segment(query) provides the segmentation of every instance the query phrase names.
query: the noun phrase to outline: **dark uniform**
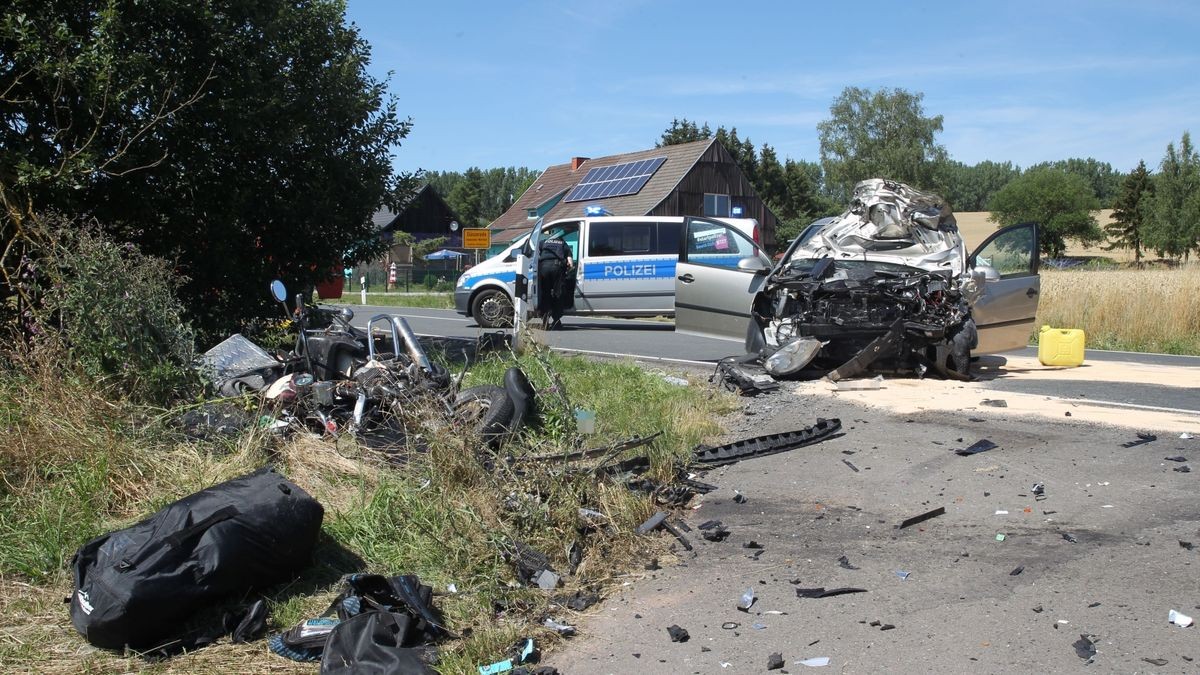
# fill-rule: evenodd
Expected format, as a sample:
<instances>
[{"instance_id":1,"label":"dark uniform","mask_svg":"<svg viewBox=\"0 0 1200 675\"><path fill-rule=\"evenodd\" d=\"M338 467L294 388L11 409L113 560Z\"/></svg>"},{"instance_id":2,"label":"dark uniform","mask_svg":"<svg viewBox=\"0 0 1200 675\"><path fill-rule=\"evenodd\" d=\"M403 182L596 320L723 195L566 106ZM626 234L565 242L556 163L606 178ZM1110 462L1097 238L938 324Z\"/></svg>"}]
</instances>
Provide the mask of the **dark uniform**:
<instances>
[{"instance_id":1,"label":"dark uniform","mask_svg":"<svg viewBox=\"0 0 1200 675\"><path fill-rule=\"evenodd\" d=\"M555 238L544 241L539 248L538 261L538 289L537 308L547 325L557 328L561 326L561 318L566 308L572 304L573 289L569 283L570 265L571 256L569 247L561 238Z\"/></svg>"}]
</instances>

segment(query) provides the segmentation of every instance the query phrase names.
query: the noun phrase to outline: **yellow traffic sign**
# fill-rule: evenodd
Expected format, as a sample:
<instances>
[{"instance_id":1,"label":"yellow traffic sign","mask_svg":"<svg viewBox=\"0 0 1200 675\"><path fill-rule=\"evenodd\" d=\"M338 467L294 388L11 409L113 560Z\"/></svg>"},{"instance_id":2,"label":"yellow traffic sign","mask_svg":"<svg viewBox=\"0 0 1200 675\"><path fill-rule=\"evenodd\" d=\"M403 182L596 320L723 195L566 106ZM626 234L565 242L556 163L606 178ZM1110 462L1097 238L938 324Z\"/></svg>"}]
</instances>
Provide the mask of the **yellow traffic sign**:
<instances>
[{"instance_id":1,"label":"yellow traffic sign","mask_svg":"<svg viewBox=\"0 0 1200 675\"><path fill-rule=\"evenodd\" d=\"M490 248L490 230L485 228L465 228L462 230L463 244L463 248L474 249L486 249Z\"/></svg>"}]
</instances>

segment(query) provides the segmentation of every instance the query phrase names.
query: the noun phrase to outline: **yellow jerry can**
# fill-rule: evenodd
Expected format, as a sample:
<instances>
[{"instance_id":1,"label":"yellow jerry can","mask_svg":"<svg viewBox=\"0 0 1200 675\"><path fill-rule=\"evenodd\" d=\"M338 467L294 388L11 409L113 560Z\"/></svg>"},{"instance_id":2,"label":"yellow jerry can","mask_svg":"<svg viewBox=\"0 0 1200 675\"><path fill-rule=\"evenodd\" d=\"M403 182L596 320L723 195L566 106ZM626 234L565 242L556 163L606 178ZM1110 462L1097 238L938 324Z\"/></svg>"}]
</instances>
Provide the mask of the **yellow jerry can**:
<instances>
[{"instance_id":1,"label":"yellow jerry can","mask_svg":"<svg viewBox=\"0 0 1200 675\"><path fill-rule=\"evenodd\" d=\"M1068 329L1052 328L1045 324L1039 331L1038 359L1044 366L1067 367L1074 367L1079 366L1084 362L1085 350L1085 332L1081 329Z\"/></svg>"}]
</instances>

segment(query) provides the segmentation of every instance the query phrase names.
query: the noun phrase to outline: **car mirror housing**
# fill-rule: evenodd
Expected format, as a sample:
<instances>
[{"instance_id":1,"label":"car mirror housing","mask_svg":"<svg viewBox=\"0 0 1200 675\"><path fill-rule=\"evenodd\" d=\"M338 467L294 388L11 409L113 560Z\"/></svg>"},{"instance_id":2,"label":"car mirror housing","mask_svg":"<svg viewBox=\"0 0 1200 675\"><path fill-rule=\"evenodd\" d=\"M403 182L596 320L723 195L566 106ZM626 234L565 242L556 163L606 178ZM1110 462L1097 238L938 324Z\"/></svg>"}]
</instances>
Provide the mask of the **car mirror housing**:
<instances>
[{"instance_id":1,"label":"car mirror housing","mask_svg":"<svg viewBox=\"0 0 1200 675\"><path fill-rule=\"evenodd\" d=\"M758 274L767 272L770 268L758 256L751 256L740 259L737 264L737 268L744 271L749 271Z\"/></svg>"}]
</instances>

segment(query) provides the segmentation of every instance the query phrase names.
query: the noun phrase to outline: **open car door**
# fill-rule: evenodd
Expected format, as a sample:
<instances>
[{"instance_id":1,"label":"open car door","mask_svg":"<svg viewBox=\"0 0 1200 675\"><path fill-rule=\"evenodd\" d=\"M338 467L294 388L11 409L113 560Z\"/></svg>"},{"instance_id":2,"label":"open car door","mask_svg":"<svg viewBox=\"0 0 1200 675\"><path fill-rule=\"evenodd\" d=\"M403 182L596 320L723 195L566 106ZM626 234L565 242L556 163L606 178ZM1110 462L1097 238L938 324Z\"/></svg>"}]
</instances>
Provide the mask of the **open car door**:
<instances>
[{"instance_id":1,"label":"open car door","mask_svg":"<svg viewBox=\"0 0 1200 675\"><path fill-rule=\"evenodd\" d=\"M972 313L978 329L979 341L975 353L991 353L1014 350L1027 346L1035 327L1040 292L1038 230L1036 223L1024 223L1000 229L987 238L971 255L968 262L968 269L983 272L983 293L973 306Z\"/></svg>"},{"instance_id":2,"label":"open car door","mask_svg":"<svg viewBox=\"0 0 1200 675\"><path fill-rule=\"evenodd\" d=\"M744 341L751 320L750 313L753 297L763 284L771 266L770 258L752 239L731 225L709 219L690 217L684 221L675 281L675 330L681 332Z\"/></svg>"}]
</instances>

